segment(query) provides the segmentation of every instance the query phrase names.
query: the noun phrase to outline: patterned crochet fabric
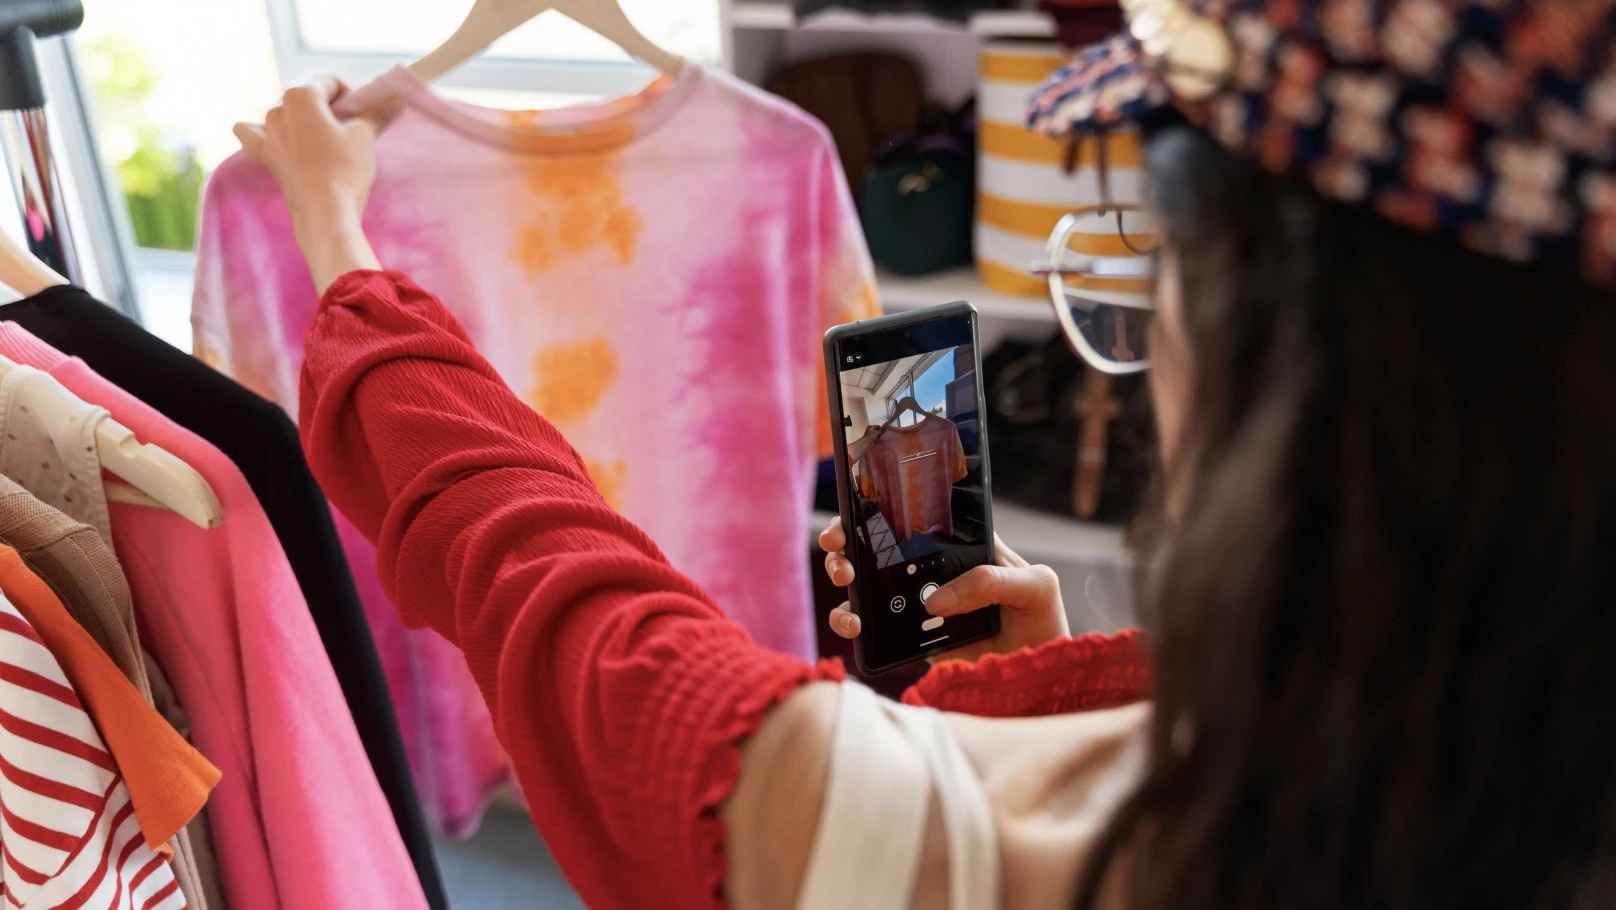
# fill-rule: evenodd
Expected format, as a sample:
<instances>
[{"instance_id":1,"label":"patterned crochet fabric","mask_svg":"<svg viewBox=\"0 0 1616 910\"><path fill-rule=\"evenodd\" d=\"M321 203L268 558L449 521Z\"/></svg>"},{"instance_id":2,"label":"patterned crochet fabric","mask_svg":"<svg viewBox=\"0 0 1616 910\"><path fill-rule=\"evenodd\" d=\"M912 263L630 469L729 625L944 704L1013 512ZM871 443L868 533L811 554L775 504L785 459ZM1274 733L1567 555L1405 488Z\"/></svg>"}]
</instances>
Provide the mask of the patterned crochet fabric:
<instances>
[{"instance_id":1,"label":"patterned crochet fabric","mask_svg":"<svg viewBox=\"0 0 1616 910\"><path fill-rule=\"evenodd\" d=\"M1489 0L1186 0L1184 6L1221 25L1233 45L1233 65L1218 91L1203 103L1172 98L1155 61L1143 59L1139 43L1124 35L1097 46L1049 79L1028 108L1031 127L1060 137L1116 127L1172 103L1235 152L1276 173L1298 174L1329 198L1372 206L1385 217L1414 229L1440 232L1475 250L1513 260L1579 267L1589 282L1616 285L1616 15L1610 0Z\"/></svg>"},{"instance_id":2,"label":"patterned crochet fabric","mask_svg":"<svg viewBox=\"0 0 1616 910\"><path fill-rule=\"evenodd\" d=\"M990 655L976 662L945 662L937 665L902 696L905 704L988 717L1031 717L1112 708L1148 699L1150 687L1147 640L1140 630L1127 630L1111 637L1096 633L1052 642L1006 655Z\"/></svg>"}]
</instances>

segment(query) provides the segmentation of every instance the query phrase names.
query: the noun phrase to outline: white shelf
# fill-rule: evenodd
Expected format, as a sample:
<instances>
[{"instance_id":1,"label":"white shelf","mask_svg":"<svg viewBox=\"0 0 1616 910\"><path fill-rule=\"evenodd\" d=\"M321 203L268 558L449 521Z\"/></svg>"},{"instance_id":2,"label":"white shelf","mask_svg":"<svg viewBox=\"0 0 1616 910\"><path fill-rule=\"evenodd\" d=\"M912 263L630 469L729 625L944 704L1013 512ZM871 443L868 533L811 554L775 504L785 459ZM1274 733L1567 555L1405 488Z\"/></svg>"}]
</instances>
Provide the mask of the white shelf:
<instances>
[{"instance_id":1,"label":"white shelf","mask_svg":"<svg viewBox=\"0 0 1616 910\"><path fill-rule=\"evenodd\" d=\"M1048 300L1041 296L1015 296L990 289L980 278L974 268L968 266L928 275L915 277L898 275L883 270L878 272L878 286L884 309L888 312L898 312L962 300L973 303L984 320L1047 325L1055 324L1055 315Z\"/></svg>"},{"instance_id":2,"label":"white shelf","mask_svg":"<svg viewBox=\"0 0 1616 910\"><path fill-rule=\"evenodd\" d=\"M1124 529L1118 526L1080 520L1038 510L998 499L993 507L996 530L1009 546L1029 561L1059 563L1076 559L1088 562L1128 562L1131 558L1124 544Z\"/></svg>"},{"instance_id":3,"label":"white shelf","mask_svg":"<svg viewBox=\"0 0 1616 910\"><path fill-rule=\"evenodd\" d=\"M975 13L970 19L969 29L972 33L985 38L1054 38L1058 34L1054 20L1049 14L1034 10L992 10Z\"/></svg>"},{"instance_id":4,"label":"white shelf","mask_svg":"<svg viewBox=\"0 0 1616 910\"><path fill-rule=\"evenodd\" d=\"M768 2L746 2L739 0L733 4L731 15L731 26L735 28L758 30L790 30L796 25L796 14L788 3Z\"/></svg>"},{"instance_id":5,"label":"white shelf","mask_svg":"<svg viewBox=\"0 0 1616 910\"><path fill-rule=\"evenodd\" d=\"M866 14L848 10L830 9L800 21L789 3L764 0L738 0L732 7L731 26L738 29L759 30L793 30L904 33L968 32L986 38L1047 38L1056 35L1053 18L1037 10L997 10L974 13L967 22L959 22L919 13Z\"/></svg>"}]
</instances>

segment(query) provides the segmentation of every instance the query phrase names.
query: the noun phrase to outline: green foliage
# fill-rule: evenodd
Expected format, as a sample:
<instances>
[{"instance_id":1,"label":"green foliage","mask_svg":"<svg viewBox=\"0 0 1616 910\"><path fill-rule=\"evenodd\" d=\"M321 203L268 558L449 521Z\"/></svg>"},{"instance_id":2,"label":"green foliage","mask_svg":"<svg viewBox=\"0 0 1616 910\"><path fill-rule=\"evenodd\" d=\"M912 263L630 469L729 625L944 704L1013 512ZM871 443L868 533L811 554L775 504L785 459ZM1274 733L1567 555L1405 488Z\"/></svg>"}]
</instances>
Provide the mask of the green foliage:
<instances>
[{"instance_id":1,"label":"green foliage","mask_svg":"<svg viewBox=\"0 0 1616 910\"><path fill-rule=\"evenodd\" d=\"M113 165L125 197L138 246L149 248L188 250L194 249L204 172L194 153L182 140L152 122L145 104L160 82L133 42L111 35L101 35L87 45L92 83L101 117L102 144Z\"/></svg>"},{"instance_id":2,"label":"green foliage","mask_svg":"<svg viewBox=\"0 0 1616 910\"><path fill-rule=\"evenodd\" d=\"M117 170L124 192L137 243L141 247L191 251L195 244L204 174L201 165L190 152L174 153L153 143L140 145L131 156L118 163Z\"/></svg>"}]
</instances>

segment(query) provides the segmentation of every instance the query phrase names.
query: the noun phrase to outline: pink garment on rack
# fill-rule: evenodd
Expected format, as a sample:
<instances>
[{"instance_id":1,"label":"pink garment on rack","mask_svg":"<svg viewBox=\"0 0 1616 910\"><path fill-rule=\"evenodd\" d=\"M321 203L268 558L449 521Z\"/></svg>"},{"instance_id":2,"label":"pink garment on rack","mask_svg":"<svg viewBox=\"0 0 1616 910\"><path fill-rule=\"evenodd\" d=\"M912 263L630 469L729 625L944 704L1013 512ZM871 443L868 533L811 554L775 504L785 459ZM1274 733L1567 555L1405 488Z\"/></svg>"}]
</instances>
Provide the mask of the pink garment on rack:
<instances>
[{"instance_id":1,"label":"pink garment on rack","mask_svg":"<svg viewBox=\"0 0 1616 910\"><path fill-rule=\"evenodd\" d=\"M868 253L832 142L822 125L791 105L720 72L689 64L633 98L551 112L494 111L440 99L402 68L355 93L397 109L378 142L379 173L364 223L383 264L406 272L444 301L510 386L568 435L608 502L648 532L676 567L695 579L762 644L806 658L816 653L807 549L815 458L831 451L820 341L828 326L879 312ZM197 354L294 413L304 337L319 302L273 179L239 156L222 164L205 192L193 315ZM349 532L349 551L399 712L410 757L427 806L451 834L471 831L506 764L461 657L432 631L403 633L374 576L374 553Z\"/></svg>"},{"instance_id":2,"label":"pink garment on rack","mask_svg":"<svg viewBox=\"0 0 1616 910\"><path fill-rule=\"evenodd\" d=\"M424 908L427 904L290 566L261 507L240 471L220 451L99 376L78 358L69 358L13 323L0 323L0 355L46 371L81 398L107 409L143 441L161 446L198 470L217 494L225 516L221 527L206 531L173 513L117 504L110 506L114 542L134 596L141 640L156 658L190 717L193 743L223 774L207 805L227 898L232 910L355 907Z\"/></svg>"},{"instance_id":3,"label":"pink garment on rack","mask_svg":"<svg viewBox=\"0 0 1616 910\"><path fill-rule=\"evenodd\" d=\"M333 512L395 707L407 755L423 806L430 807L436 820L451 837L468 836L478 828L488 794L512 778L509 761L495 734L492 720L459 649L431 630L408 630L383 589L376 564L376 549L343 515Z\"/></svg>"}]
</instances>

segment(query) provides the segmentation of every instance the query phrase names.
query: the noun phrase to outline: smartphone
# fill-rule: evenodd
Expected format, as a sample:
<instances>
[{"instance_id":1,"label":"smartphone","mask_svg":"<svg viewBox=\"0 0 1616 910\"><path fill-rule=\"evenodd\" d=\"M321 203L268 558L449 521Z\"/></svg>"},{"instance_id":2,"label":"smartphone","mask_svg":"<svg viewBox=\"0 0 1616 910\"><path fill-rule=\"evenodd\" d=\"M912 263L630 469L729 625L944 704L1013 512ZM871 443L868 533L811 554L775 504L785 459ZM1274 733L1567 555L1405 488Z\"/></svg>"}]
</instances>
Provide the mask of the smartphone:
<instances>
[{"instance_id":1,"label":"smartphone","mask_svg":"<svg viewBox=\"0 0 1616 910\"><path fill-rule=\"evenodd\" d=\"M833 426L835 464L841 516L857 578L849 593L851 607L861 618L862 631L854 645L860 672L873 676L999 633L998 606L947 619L931 616L923 605L932 592L972 568L995 562L989 459L976 308L959 302L842 325L828 331L824 343L828 392Z\"/></svg>"}]
</instances>

